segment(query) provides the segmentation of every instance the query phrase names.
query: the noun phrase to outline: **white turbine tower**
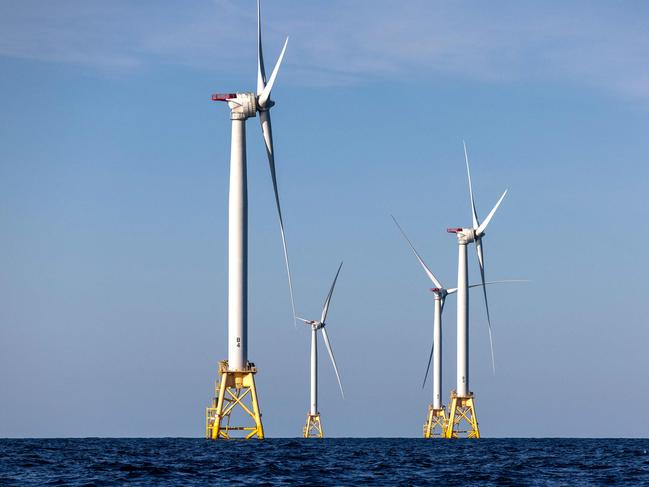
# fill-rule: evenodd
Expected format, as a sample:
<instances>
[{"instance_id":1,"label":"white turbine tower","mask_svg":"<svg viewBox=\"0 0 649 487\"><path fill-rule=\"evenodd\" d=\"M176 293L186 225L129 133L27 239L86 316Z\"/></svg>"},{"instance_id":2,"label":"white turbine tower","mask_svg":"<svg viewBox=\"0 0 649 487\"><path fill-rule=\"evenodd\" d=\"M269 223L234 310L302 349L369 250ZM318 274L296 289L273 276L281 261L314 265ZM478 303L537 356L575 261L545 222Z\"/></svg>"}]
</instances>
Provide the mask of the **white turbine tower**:
<instances>
[{"instance_id":1,"label":"white turbine tower","mask_svg":"<svg viewBox=\"0 0 649 487\"><path fill-rule=\"evenodd\" d=\"M317 331L320 330L337 378L342 397L344 398L344 392L328 335L326 329L326 320L336 282L342 266L341 262L334 279L329 292L324 302L323 307L319 321L315 320L307 320L303 318L296 317L311 327L311 359L310 406L303 432L304 438L313 437L323 437L323 433L318 406L318 375L317 352Z\"/></svg>"},{"instance_id":2,"label":"white turbine tower","mask_svg":"<svg viewBox=\"0 0 649 487\"><path fill-rule=\"evenodd\" d=\"M466 144L464 144L464 152L468 178L473 224L471 228L449 228L447 232L456 234L458 241L458 273L457 296L457 382L456 389L451 396L451 407L447 429L447 438L460 436L458 426L463 420L468 423L467 437L474 438L480 437L472 392L469 387L469 304L467 266L467 245L475 241L479 264L488 322L492 367L495 374L492 334L486 290L485 286L484 259L482 241L487 227L506 194L506 190L481 224L479 221L474 200Z\"/></svg>"},{"instance_id":3,"label":"white turbine tower","mask_svg":"<svg viewBox=\"0 0 649 487\"><path fill-rule=\"evenodd\" d=\"M248 311L247 281L248 259L248 206L245 121L259 113L263 137L268 158L276 205L278 214L292 307L294 317L295 311L287 248L276 177L270 109L276 104L269 98L287 47L287 38L270 77L266 79L262 49L260 4L257 0L258 30L258 53L257 92L218 94L212 96L213 101L224 101L228 103L232 128L231 141L228 230L228 360L220 362L219 371L221 378L212 406L207 409L206 436L211 439L230 438L230 431L245 431L247 438L257 437L261 439L264 435L254 381L255 366L248 361ZM231 414L235 406L240 406L244 413L250 416L255 423L253 427L230 426ZM252 402L248 408L242 401L246 395Z\"/></svg>"},{"instance_id":4,"label":"white turbine tower","mask_svg":"<svg viewBox=\"0 0 649 487\"><path fill-rule=\"evenodd\" d=\"M435 287L431 289L434 296L433 340L422 388L424 387L432 362L433 366L433 402L429 406L427 420L424 426L424 438L430 438L445 437L447 420L445 407L441 402L442 376L442 315L446 297L457 292L457 288L445 288L425 263L404 231L393 215L392 218L410 247L422 268ZM499 283L526 282L522 280L499 280L470 285L467 288L483 287L487 285Z\"/></svg>"}]
</instances>

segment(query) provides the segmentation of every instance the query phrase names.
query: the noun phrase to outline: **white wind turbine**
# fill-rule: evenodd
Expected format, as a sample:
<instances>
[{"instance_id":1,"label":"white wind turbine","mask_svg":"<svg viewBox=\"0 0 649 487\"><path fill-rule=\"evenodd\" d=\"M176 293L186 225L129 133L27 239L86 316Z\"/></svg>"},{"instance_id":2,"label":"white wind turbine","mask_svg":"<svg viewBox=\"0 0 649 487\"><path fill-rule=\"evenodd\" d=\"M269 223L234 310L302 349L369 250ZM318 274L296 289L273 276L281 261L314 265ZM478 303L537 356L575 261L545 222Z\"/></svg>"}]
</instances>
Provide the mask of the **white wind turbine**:
<instances>
[{"instance_id":1,"label":"white wind turbine","mask_svg":"<svg viewBox=\"0 0 649 487\"><path fill-rule=\"evenodd\" d=\"M318 407L318 378L317 343L317 333L320 329L326 347L333 366L343 399L344 399L344 393L340 377L326 328L326 320L330 305L335 285L343 263L341 262L334 279L328 294L324 302L320 318L320 320L309 320L299 317L298 319L311 327L311 358L310 362L311 366L310 397L310 406L304 431L304 436L307 437L311 436L322 437L323 435Z\"/></svg>"},{"instance_id":2,"label":"white wind turbine","mask_svg":"<svg viewBox=\"0 0 649 487\"><path fill-rule=\"evenodd\" d=\"M231 145L229 208L228 309L228 361L230 370L244 370L247 366L247 270L248 258L247 231L248 217L246 151L246 140L245 121L259 113L262 133L268 158L276 205L278 214L292 308L294 317L295 310L290 269L284 228L276 177L270 109L276 103L269 98L285 53L288 41L288 36L269 79L266 78L263 57L261 34L260 2L257 0L258 26L258 53L257 92L218 94L212 96L213 101L226 101L231 111L232 132Z\"/></svg>"},{"instance_id":3,"label":"white wind turbine","mask_svg":"<svg viewBox=\"0 0 649 487\"><path fill-rule=\"evenodd\" d=\"M479 433L472 395L469 388L469 338L468 329L469 305L467 267L467 245L475 241L480 271L487 316L492 364L492 368L495 374L492 332L485 284L484 259L482 241L487 227L496 211L507 193L506 190L481 224L478 218L473 195L467 150L464 142L464 152L468 178L473 224L471 228L450 228L446 230L450 233L455 233L458 240L458 269L457 292L457 380L455 397L452 397L452 403L447 432L447 437L457 436L454 427L465 417L471 417L471 428L469 432L469 437L479 437ZM457 404L459 416L455 418ZM466 416L462 415L466 410Z\"/></svg>"},{"instance_id":4,"label":"white wind turbine","mask_svg":"<svg viewBox=\"0 0 649 487\"><path fill-rule=\"evenodd\" d=\"M276 104L269 98L286 50L288 37L285 42L270 77L266 78L262 49L260 4L257 0L257 42L258 52L256 93L251 92L215 94L211 100L228 102L232 128L231 143L228 224L228 360L220 362L219 371L221 378L212 405L206 409L206 437L213 439L229 439L232 432L246 432L246 438L264 438L264 433L254 379L256 368L248 359L248 201L246 147L246 120L259 114L261 128L267 154L279 221L293 314L295 317L295 310L290 269L284 228L276 177L270 109ZM231 421L232 410L238 406L254 420L255 426L232 426ZM248 406L243 403L244 398L252 403Z\"/></svg>"}]
</instances>

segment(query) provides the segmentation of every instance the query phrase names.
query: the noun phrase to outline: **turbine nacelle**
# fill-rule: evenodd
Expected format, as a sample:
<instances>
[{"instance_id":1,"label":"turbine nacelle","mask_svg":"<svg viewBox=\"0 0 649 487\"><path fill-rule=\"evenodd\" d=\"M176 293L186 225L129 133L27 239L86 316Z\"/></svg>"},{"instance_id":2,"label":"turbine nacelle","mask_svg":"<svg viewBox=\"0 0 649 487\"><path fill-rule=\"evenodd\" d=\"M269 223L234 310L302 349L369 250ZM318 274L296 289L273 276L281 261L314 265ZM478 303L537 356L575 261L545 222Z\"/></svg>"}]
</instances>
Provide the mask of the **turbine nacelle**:
<instances>
[{"instance_id":1,"label":"turbine nacelle","mask_svg":"<svg viewBox=\"0 0 649 487\"><path fill-rule=\"evenodd\" d=\"M431 288L430 291L435 294L435 299L444 299L449 293L446 289L442 288L436 288Z\"/></svg>"},{"instance_id":2,"label":"turbine nacelle","mask_svg":"<svg viewBox=\"0 0 649 487\"><path fill-rule=\"evenodd\" d=\"M306 320L302 318L298 317L297 318L302 321L306 324L306 325L311 326L313 330L318 330L325 327L325 323L315 320Z\"/></svg>"},{"instance_id":3,"label":"turbine nacelle","mask_svg":"<svg viewBox=\"0 0 649 487\"><path fill-rule=\"evenodd\" d=\"M212 95L212 101L226 101L231 111L231 119L236 120L244 120L250 118L255 117L258 110L257 96L253 93L240 93L218 94Z\"/></svg>"},{"instance_id":4,"label":"turbine nacelle","mask_svg":"<svg viewBox=\"0 0 649 487\"><path fill-rule=\"evenodd\" d=\"M484 234L484 232L480 233L480 234L475 230L471 228L448 228L446 232L456 234L460 244L468 244L473 242L481 238Z\"/></svg>"}]
</instances>

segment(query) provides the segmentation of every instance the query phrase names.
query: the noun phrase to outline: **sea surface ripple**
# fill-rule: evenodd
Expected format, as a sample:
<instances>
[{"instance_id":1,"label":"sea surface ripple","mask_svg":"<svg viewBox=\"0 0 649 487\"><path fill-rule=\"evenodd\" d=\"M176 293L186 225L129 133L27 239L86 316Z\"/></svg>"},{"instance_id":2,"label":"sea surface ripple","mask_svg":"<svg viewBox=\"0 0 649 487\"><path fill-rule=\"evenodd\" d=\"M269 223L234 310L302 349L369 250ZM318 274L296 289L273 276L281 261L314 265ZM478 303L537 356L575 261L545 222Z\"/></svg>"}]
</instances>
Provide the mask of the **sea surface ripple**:
<instances>
[{"instance_id":1,"label":"sea surface ripple","mask_svg":"<svg viewBox=\"0 0 649 487\"><path fill-rule=\"evenodd\" d=\"M200 439L172 438L136 439L86 438L82 439L0 439L0 486L54 485L99 486L120 484L137 485L249 485L264 486L287 485L426 485L439 482L445 485L649 485L649 439L514 439L446 440L354 438L316 439L272 439L248 441L210 442Z\"/></svg>"}]
</instances>

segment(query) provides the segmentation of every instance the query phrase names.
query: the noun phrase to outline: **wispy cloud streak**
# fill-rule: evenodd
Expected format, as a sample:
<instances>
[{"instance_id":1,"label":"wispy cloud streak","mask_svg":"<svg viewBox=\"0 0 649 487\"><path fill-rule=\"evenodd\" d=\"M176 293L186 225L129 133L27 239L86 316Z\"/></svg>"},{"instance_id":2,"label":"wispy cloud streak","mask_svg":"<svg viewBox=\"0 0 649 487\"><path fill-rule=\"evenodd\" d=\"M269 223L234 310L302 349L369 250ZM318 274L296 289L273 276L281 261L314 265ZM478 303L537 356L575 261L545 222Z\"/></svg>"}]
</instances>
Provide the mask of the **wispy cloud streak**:
<instances>
[{"instance_id":1,"label":"wispy cloud streak","mask_svg":"<svg viewBox=\"0 0 649 487\"><path fill-rule=\"evenodd\" d=\"M441 75L497 83L537 80L557 81L596 87L628 97L649 99L649 35L645 32L649 19L649 4L630 2L436 2L417 0L397 4L386 0L331 0L325 3L278 1L264 3L265 33L271 56L285 34L292 38L287 68L298 83L324 85L356 83L407 76L413 78ZM25 1L0 3L0 56L85 65L104 70L136 70L161 61L219 72L249 70L254 54L254 1L196 0L189 2L101 2L97 0L54 2Z\"/></svg>"}]
</instances>

